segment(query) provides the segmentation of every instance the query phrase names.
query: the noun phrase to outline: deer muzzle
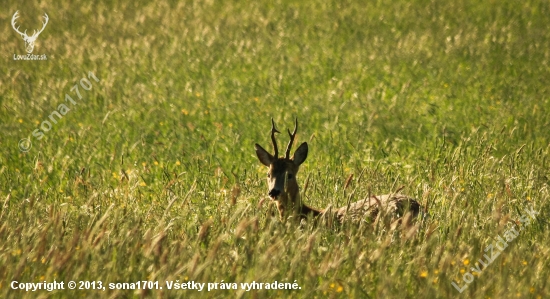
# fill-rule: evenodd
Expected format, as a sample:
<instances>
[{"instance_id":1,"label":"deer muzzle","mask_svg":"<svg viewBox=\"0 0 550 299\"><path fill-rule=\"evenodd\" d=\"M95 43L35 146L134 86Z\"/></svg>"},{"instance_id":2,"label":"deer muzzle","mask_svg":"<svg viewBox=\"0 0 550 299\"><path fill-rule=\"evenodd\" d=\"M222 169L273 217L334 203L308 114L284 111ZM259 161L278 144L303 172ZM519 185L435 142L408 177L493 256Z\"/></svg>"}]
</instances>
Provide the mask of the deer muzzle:
<instances>
[{"instance_id":1,"label":"deer muzzle","mask_svg":"<svg viewBox=\"0 0 550 299\"><path fill-rule=\"evenodd\" d=\"M270 190L269 193L268 193L272 200L277 200L277 198L281 193L282 192L278 189L276 189L274 188Z\"/></svg>"}]
</instances>

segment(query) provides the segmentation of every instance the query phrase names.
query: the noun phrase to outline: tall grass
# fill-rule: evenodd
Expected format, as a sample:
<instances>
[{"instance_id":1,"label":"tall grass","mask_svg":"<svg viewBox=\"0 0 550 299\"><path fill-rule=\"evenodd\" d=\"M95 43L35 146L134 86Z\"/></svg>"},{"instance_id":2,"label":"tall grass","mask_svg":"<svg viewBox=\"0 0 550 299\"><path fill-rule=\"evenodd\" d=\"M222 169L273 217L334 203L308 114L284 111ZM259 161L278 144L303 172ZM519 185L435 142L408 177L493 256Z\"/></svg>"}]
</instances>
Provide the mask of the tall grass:
<instances>
[{"instance_id":1,"label":"tall grass","mask_svg":"<svg viewBox=\"0 0 550 299\"><path fill-rule=\"evenodd\" d=\"M306 298L339 297L370 298L543 298L550 297L548 227L550 128L550 30L550 5L547 1L499 2L459 1L308 1L157 1L153 3L62 1L44 1L39 4L8 1L0 13L0 53L5 60L0 65L0 296L5 298L142 297L277 297ZM344 225L334 229L279 221L271 206L258 204L266 195L265 170L254 155L253 144L269 145L270 116L282 130L293 125L294 116L301 121L296 142L308 141L311 152L298 177L307 204L318 207L335 206L373 194L389 193L402 186L425 206L431 216L408 227L397 228ZM115 282L158 281L163 290L70 290L27 292L10 289L11 282L55 281L101 281L105 286ZM32 134L63 100L90 70L101 80L39 141ZM300 290L217 290L211 291L167 290L165 281L208 283L298 282ZM465 285L463 277L483 256L484 250L512 226L525 228L461 294L450 284ZM21 29L39 28L44 11L51 21L39 37L33 54L48 54L48 61L13 61L13 54L25 54L23 41L8 24L19 9ZM520 220L530 206L540 213L531 224L520 226ZM32 140L32 148L25 154L17 146L22 137ZM354 178L346 189L344 183L352 173Z\"/></svg>"}]
</instances>

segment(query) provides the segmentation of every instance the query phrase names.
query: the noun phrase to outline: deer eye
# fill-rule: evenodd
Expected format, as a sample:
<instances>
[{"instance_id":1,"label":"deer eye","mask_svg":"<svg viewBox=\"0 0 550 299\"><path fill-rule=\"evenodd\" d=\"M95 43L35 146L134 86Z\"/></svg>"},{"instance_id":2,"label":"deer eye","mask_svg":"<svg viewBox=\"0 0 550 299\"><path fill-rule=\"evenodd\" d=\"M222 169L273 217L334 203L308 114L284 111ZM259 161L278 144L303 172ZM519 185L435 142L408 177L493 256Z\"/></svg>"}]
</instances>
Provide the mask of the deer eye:
<instances>
[{"instance_id":1,"label":"deer eye","mask_svg":"<svg viewBox=\"0 0 550 299\"><path fill-rule=\"evenodd\" d=\"M270 173L267 173L267 176L268 178L271 177Z\"/></svg>"},{"instance_id":2,"label":"deer eye","mask_svg":"<svg viewBox=\"0 0 550 299\"><path fill-rule=\"evenodd\" d=\"M288 180L293 179L294 176L292 176L294 175L289 173L287 176L288 179L290 179Z\"/></svg>"}]
</instances>

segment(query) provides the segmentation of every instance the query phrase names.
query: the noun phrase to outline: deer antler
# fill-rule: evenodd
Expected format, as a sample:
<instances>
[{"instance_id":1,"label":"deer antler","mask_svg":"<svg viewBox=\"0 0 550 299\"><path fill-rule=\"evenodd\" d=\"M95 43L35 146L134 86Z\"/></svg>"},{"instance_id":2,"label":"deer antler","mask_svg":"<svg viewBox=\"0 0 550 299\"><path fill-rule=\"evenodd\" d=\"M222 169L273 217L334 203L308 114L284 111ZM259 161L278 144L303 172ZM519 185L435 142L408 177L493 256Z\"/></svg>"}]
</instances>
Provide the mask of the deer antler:
<instances>
[{"instance_id":1,"label":"deer antler","mask_svg":"<svg viewBox=\"0 0 550 299\"><path fill-rule=\"evenodd\" d=\"M33 36L38 36L45 28L49 20L49 18L47 14L45 12L44 16L45 22L43 22L43 26L38 32L34 31Z\"/></svg>"},{"instance_id":2,"label":"deer antler","mask_svg":"<svg viewBox=\"0 0 550 299\"><path fill-rule=\"evenodd\" d=\"M26 30L24 33L18 30L20 26L19 25L16 29L16 19L20 18L19 17L18 11L15 11L17 12L13 15L11 23L14 30L18 33L23 36L26 36Z\"/></svg>"},{"instance_id":3,"label":"deer antler","mask_svg":"<svg viewBox=\"0 0 550 299\"><path fill-rule=\"evenodd\" d=\"M278 156L278 150L277 143L275 137L275 133L281 133L275 128L275 124L273 118L270 120L272 121L271 136L272 141L274 150L274 156L277 160Z\"/></svg>"},{"instance_id":4,"label":"deer antler","mask_svg":"<svg viewBox=\"0 0 550 299\"><path fill-rule=\"evenodd\" d=\"M291 148L293 144L294 140L295 137L297 132L298 124L297 117L295 120L295 127L293 132L292 134L288 128L288 133L290 137L290 140L287 146L287 148L285 154L285 158L288 159L290 158L290 154Z\"/></svg>"}]
</instances>

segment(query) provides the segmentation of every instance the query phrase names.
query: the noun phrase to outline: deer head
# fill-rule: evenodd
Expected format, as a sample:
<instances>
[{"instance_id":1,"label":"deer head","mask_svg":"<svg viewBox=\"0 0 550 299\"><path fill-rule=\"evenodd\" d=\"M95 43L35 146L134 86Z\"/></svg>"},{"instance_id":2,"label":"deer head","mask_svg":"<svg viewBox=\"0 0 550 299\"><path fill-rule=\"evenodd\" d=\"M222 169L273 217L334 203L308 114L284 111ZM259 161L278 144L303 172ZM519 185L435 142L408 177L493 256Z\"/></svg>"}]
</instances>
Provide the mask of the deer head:
<instances>
[{"instance_id":1,"label":"deer head","mask_svg":"<svg viewBox=\"0 0 550 299\"><path fill-rule=\"evenodd\" d=\"M293 134L288 130L290 138L284 157L279 158L277 143L275 137L275 133L281 133L275 128L275 124L272 118L271 138L273 145L274 154L272 155L258 144L255 144L255 148L258 159L264 165L268 167L267 179L268 185L268 193L271 199L276 202L282 220L287 209L295 213L301 207L298 184L296 178L300 165L306 160L308 152L308 146L306 142L302 143L291 158L290 153L297 131L298 123L296 118Z\"/></svg>"},{"instance_id":2,"label":"deer head","mask_svg":"<svg viewBox=\"0 0 550 299\"><path fill-rule=\"evenodd\" d=\"M19 31L19 27L16 28L16 21L19 17L18 11L15 11L17 12L13 15L11 23L14 30L22 36L24 40L25 44L26 50L28 53L32 53L33 50L35 45L35 42L40 33L44 30L49 20L49 18L47 14L45 12L44 17L45 21L43 23L43 27L38 32L34 29L33 35L29 36L26 34L26 30L23 32Z\"/></svg>"}]
</instances>

